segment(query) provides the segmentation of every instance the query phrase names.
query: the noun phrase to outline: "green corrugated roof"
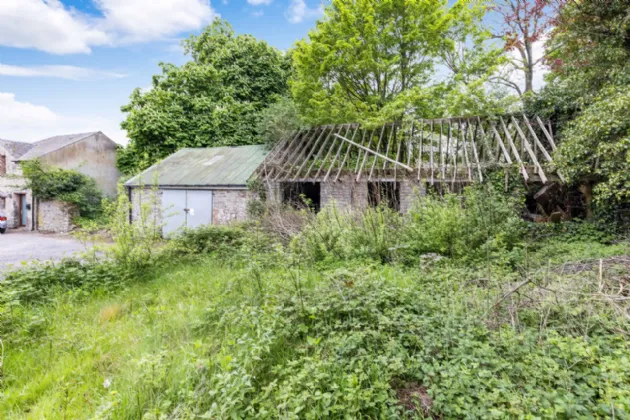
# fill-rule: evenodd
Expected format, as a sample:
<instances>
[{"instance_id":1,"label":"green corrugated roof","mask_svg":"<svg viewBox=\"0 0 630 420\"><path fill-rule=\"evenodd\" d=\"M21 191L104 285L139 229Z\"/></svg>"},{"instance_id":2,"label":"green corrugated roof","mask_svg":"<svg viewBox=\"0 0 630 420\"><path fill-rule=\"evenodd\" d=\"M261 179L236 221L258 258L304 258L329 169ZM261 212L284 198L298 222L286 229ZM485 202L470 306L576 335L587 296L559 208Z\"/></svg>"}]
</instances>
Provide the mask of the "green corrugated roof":
<instances>
[{"instance_id":1,"label":"green corrugated roof","mask_svg":"<svg viewBox=\"0 0 630 420\"><path fill-rule=\"evenodd\" d=\"M252 146L204 148L188 148L182 149L160 162L154 165L125 183L126 186L150 185L154 183L157 174L157 186L244 186L254 172L263 161L268 151L266 146L260 145Z\"/></svg>"}]
</instances>

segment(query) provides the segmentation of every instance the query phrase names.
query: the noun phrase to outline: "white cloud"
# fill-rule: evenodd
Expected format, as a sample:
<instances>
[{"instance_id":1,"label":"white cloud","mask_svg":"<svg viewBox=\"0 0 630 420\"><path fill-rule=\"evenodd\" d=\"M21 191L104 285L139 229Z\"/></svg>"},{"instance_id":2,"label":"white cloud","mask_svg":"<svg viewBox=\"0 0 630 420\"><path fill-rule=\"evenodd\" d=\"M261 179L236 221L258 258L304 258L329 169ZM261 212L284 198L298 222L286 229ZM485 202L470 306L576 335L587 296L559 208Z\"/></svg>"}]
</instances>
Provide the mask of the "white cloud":
<instances>
[{"instance_id":1,"label":"white cloud","mask_svg":"<svg viewBox=\"0 0 630 420\"><path fill-rule=\"evenodd\" d=\"M177 34L185 31L198 29L213 19L216 15L208 0L94 0L104 16L104 20L99 24L116 39L125 42L140 42L158 39Z\"/></svg>"},{"instance_id":2,"label":"white cloud","mask_svg":"<svg viewBox=\"0 0 630 420\"><path fill-rule=\"evenodd\" d=\"M101 131L118 143L127 144L126 132L121 130L119 124L123 118L121 114L120 119L88 116L68 116L58 114L46 107L18 101L12 93L0 93L0 113L3 117L0 121L0 138L19 141L32 142L56 135L96 131Z\"/></svg>"},{"instance_id":3,"label":"white cloud","mask_svg":"<svg viewBox=\"0 0 630 420\"><path fill-rule=\"evenodd\" d=\"M306 19L315 18L322 16L324 12L323 5L321 4L315 8L309 8L304 0L291 0L291 4L285 14L286 17L291 23L296 24L301 22Z\"/></svg>"},{"instance_id":4,"label":"white cloud","mask_svg":"<svg viewBox=\"0 0 630 420\"><path fill-rule=\"evenodd\" d=\"M0 76L29 77L45 77L58 78L70 80L91 80L116 79L127 77L120 73L110 72L81 67L61 65L33 66L29 67L8 65L0 63Z\"/></svg>"},{"instance_id":5,"label":"white cloud","mask_svg":"<svg viewBox=\"0 0 630 420\"><path fill-rule=\"evenodd\" d=\"M22 48L33 48L56 54L75 53L90 53L90 46L103 45L109 43L109 38L107 34L93 25L89 18L71 9L66 9L59 0L0 0L0 45Z\"/></svg>"},{"instance_id":6,"label":"white cloud","mask_svg":"<svg viewBox=\"0 0 630 420\"><path fill-rule=\"evenodd\" d=\"M264 15L264 11L262 10L258 10L260 11L254 11L251 13L253 17L257 17L255 18L262 17Z\"/></svg>"},{"instance_id":7,"label":"white cloud","mask_svg":"<svg viewBox=\"0 0 630 420\"><path fill-rule=\"evenodd\" d=\"M271 4L273 0L247 0L248 3L255 6L262 5L267 5Z\"/></svg>"},{"instance_id":8,"label":"white cloud","mask_svg":"<svg viewBox=\"0 0 630 420\"><path fill-rule=\"evenodd\" d=\"M144 42L167 37L186 31L197 30L217 16L208 0L93 0L101 13L102 17L88 16L65 6L58 0L0 0L0 45L21 48L32 48L55 54L89 53L94 46L107 45L129 42Z\"/></svg>"}]
</instances>

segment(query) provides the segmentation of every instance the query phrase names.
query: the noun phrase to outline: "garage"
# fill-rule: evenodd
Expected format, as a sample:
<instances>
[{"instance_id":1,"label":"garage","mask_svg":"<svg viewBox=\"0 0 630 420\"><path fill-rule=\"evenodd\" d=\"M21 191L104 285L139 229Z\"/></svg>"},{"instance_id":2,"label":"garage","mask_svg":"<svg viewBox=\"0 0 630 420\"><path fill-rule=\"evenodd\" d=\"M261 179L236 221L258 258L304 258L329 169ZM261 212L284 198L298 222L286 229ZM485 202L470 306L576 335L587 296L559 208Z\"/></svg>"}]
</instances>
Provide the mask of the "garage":
<instances>
[{"instance_id":1,"label":"garage","mask_svg":"<svg viewBox=\"0 0 630 420\"><path fill-rule=\"evenodd\" d=\"M266 146L241 146L239 147L195 148L182 149L129 180L125 185L131 203L130 222L139 222L141 207L149 205L151 216L160 225L164 237L172 236L183 229L192 229L208 224L222 225L247 219L248 202L252 198L247 186L250 179L267 154Z\"/></svg>"}]
</instances>

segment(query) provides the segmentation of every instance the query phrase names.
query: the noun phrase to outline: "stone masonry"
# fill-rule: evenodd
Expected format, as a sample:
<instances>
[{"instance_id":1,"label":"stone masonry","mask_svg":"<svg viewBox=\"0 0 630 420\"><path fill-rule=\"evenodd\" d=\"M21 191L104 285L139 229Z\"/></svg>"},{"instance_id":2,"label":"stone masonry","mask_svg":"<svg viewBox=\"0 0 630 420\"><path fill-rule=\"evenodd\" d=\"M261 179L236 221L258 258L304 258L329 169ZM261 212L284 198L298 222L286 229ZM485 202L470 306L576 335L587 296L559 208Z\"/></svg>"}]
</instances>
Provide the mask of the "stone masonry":
<instances>
[{"instance_id":1,"label":"stone masonry","mask_svg":"<svg viewBox=\"0 0 630 420\"><path fill-rule=\"evenodd\" d=\"M67 233L73 230L75 226L74 227L73 219L79 216L79 209L74 205L69 203L58 201L39 201L37 207L37 220L38 230L42 232L59 233Z\"/></svg>"}]
</instances>

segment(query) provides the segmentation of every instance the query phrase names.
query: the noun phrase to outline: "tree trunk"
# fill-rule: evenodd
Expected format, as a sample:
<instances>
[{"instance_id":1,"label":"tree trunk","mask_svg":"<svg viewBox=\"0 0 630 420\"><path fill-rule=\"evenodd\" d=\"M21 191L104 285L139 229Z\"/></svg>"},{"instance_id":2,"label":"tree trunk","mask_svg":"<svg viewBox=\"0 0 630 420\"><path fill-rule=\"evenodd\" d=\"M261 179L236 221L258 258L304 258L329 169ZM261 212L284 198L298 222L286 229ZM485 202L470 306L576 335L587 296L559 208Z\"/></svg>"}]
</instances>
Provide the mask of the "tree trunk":
<instances>
[{"instance_id":1,"label":"tree trunk","mask_svg":"<svg viewBox=\"0 0 630 420\"><path fill-rule=\"evenodd\" d=\"M584 181L580 186L580 190L584 196L585 203L586 207L586 218L591 219L593 215L592 200L593 202L593 187L591 181Z\"/></svg>"}]
</instances>

